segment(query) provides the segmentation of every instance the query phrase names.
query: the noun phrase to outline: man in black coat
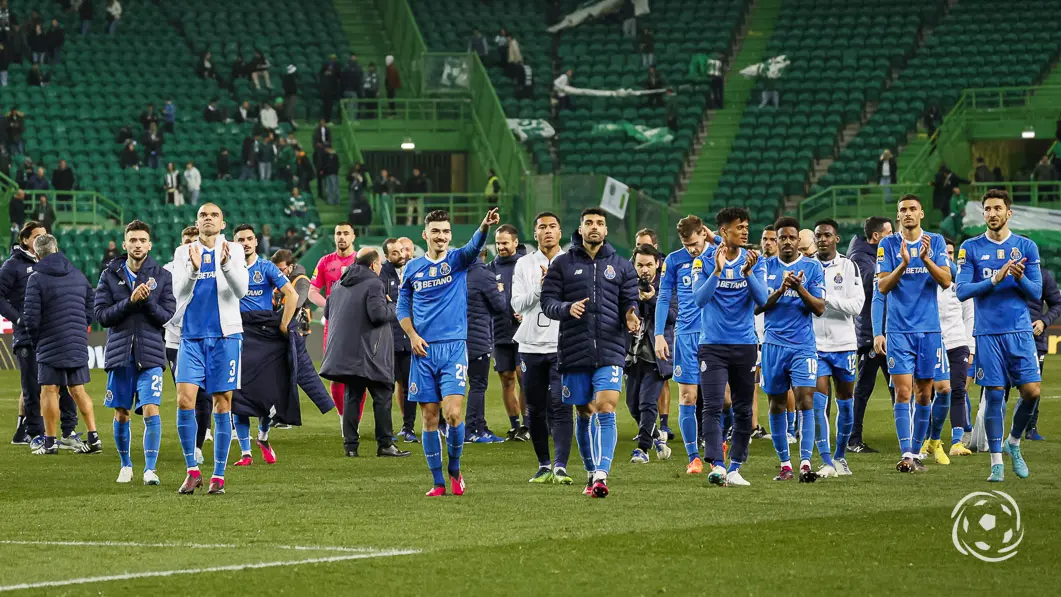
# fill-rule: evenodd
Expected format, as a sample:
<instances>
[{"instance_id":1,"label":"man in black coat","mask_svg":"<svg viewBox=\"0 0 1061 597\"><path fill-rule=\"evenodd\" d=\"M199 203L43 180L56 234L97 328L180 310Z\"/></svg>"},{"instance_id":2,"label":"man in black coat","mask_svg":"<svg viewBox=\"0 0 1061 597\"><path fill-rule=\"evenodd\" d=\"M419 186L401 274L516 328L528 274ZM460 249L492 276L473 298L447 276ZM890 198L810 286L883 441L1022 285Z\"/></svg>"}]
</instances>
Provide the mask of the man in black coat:
<instances>
[{"instance_id":1,"label":"man in black coat","mask_svg":"<svg viewBox=\"0 0 1061 597\"><path fill-rule=\"evenodd\" d=\"M417 408L417 404L408 398L408 386L411 351L411 345L408 337L396 320L391 325L394 344L394 368L395 394L402 413L403 422L402 429L397 435L407 443L420 443L414 431ZM396 306L401 285L401 272L408 259L402 243L397 238L388 238L383 243L386 259L382 266L379 276L384 285L388 300Z\"/></svg>"},{"instance_id":2,"label":"man in black coat","mask_svg":"<svg viewBox=\"0 0 1061 597\"><path fill-rule=\"evenodd\" d=\"M48 234L42 234L33 241L34 252L41 258L27 282L22 322L36 349L39 382L41 386L41 408L45 428L44 443L32 452L36 455L53 455L58 453L56 434L59 424L59 387L67 386L82 415L88 429L88 441L78 446L79 453L97 453L102 451L102 443L97 434L92 401L85 388L90 379L88 364L88 327L93 319L93 290L87 280L58 249L56 238Z\"/></svg>"},{"instance_id":3,"label":"man in black coat","mask_svg":"<svg viewBox=\"0 0 1061 597\"><path fill-rule=\"evenodd\" d=\"M58 191L71 191L75 189L76 183L76 177L74 171L67 164L66 160L60 160L57 167L52 174L52 187ZM68 199L71 195L65 194L56 194L56 200Z\"/></svg>"},{"instance_id":4,"label":"man in black coat","mask_svg":"<svg viewBox=\"0 0 1061 597\"><path fill-rule=\"evenodd\" d=\"M398 449L393 443L391 416L391 398L394 388L393 335L389 324L396 320L396 309L379 277L382 265L378 252L372 248L363 251L329 294L324 313L329 323L331 341L327 343L320 373L322 378L345 384L343 430L345 452L348 457L359 456L358 419L366 389L372 396L378 457L408 457L410 452Z\"/></svg>"},{"instance_id":5,"label":"man in black coat","mask_svg":"<svg viewBox=\"0 0 1061 597\"><path fill-rule=\"evenodd\" d=\"M491 353L494 344L493 331L493 322L496 317L511 314L511 309L495 281L493 273L480 259L471 264L467 271L467 322L468 392L466 441L473 443L500 443L505 440L497 436L488 428L485 416L485 395L488 387Z\"/></svg>"},{"instance_id":6,"label":"man in black coat","mask_svg":"<svg viewBox=\"0 0 1061 597\"><path fill-rule=\"evenodd\" d=\"M494 352L495 368L501 381L503 402L509 418L510 426L506 439L516 441L529 441L530 433L526 417L520 426L520 414L526 412L526 404L522 384L521 373L518 366L518 346L512 338L520 324L520 317L510 309L505 313L494 316ZM505 305L512 305L512 282L516 261L526 253L526 247L519 243L518 232L514 226L506 224L499 227L495 233L495 246L498 256L487 266L494 274L498 289L505 295Z\"/></svg>"},{"instance_id":7,"label":"man in black coat","mask_svg":"<svg viewBox=\"0 0 1061 597\"><path fill-rule=\"evenodd\" d=\"M1029 299L1027 302L1033 324L1033 330L1036 342L1040 372L1042 372L1048 350L1048 335L1045 330L1061 317L1061 292L1052 273L1046 269L1041 269L1042 281L1042 299ZM1025 436L1028 440L1041 440L1045 439L1039 434L1037 427L1039 412L1038 407L1029 422Z\"/></svg>"}]
</instances>

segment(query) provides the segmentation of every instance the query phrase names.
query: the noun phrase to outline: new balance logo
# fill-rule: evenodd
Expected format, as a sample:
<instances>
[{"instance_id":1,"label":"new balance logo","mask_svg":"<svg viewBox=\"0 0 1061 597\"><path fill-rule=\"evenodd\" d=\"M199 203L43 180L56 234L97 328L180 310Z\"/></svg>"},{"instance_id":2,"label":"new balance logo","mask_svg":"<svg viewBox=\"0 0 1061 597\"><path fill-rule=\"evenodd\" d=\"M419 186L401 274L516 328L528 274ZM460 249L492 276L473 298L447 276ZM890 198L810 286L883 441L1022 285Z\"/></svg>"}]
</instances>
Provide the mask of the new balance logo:
<instances>
[{"instance_id":1,"label":"new balance logo","mask_svg":"<svg viewBox=\"0 0 1061 597\"><path fill-rule=\"evenodd\" d=\"M575 270L574 275L579 275L583 273L583 269L580 268L580 269Z\"/></svg>"}]
</instances>

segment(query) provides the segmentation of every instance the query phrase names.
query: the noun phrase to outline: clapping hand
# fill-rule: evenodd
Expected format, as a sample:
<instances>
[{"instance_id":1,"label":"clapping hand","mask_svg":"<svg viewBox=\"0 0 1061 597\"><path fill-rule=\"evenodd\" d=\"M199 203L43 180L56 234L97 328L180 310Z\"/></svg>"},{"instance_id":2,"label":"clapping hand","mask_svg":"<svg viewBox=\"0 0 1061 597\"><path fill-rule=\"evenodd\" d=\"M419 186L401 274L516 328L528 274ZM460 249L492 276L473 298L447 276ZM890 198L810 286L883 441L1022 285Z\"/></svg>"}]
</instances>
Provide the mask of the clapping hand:
<instances>
[{"instance_id":1,"label":"clapping hand","mask_svg":"<svg viewBox=\"0 0 1061 597\"><path fill-rule=\"evenodd\" d=\"M229 259L230 253L228 242L224 242L222 246L221 253L221 266L227 265Z\"/></svg>"},{"instance_id":2,"label":"clapping hand","mask_svg":"<svg viewBox=\"0 0 1061 597\"><path fill-rule=\"evenodd\" d=\"M1028 259L1024 258L1019 261L1014 261L1010 269L1010 272L1017 281L1021 280L1024 274L1025 270L1025 265Z\"/></svg>"},{"instance_id":3,"label":"clapping hand","mask_svg":"<svg viewBox=\"0 0 1061 597\"><path fill-rule=\"evenodd\" d=\"M138 303L146 301L150 294L150 287L146 284L142 283L133 290L130 298L131 302Z\"/></svg>"},{"instance_id":4,"label":"clapping hand","mask_svg":"<svg viewBox=\"0 0 1061 597\"><path fill-rule=\"evenodd\" d=\"M759 258L758 252L754 250L748 250L745 254L745 264L742 268L741 272L743 277L748 277L750 273L756 264Z\"/></svg>"},{"instance_id":5,"label":"clapping hand","mask_svg":"<svg viewBox=\"0 0 1061 597\"><path fill-rule=\"evenodd\" d=\"M929 259L928 254L930 251L930 240L928 235L923 235L920 242L921 242L919 250L919 256L922 261L926 261Z\"/></svg>"},{"instance_id":6,"label":"clapping hand","mask_svg":"<svg viewBox=\"0 0 1061 597\"><path fill-rule=\"evenodd\" d=\"M196 243L194 243L189 246L189 257L192 265L193 271L199 271L202 261L201 250L201 246Z\"/></svg>"}]
</instances>

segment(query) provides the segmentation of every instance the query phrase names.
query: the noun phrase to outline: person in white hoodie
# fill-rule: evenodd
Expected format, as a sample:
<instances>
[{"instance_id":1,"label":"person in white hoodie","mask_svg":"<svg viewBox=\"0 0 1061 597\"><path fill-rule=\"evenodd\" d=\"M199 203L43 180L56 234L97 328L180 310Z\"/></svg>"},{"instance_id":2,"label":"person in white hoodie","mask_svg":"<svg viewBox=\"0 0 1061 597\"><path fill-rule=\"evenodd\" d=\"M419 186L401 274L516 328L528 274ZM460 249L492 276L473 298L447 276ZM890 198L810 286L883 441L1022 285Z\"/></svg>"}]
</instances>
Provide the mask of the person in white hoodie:
<instances>
[{"instance_id":1,"label":"person in white hoodie","mask_svg":"<svg viewBox=\"0 0 1061 597\"><path fill-rule=\"evenodd\" d=\"M202 182L202 177L200 171L195 167L193 162L189 161L183 174L184 183L187 191L188 201L193 205L199 204L198 203Z\"/></svg>"},{"instance_id":2,"label":"person in white hoodie","mask_svg":"<svg viewBox=\"0 0 1061 597\"><path fill-rule=\"evenodd\" d=\"M817 374L817 386L814 396L814 412L817 430L815 442L824 464L817 472L819 477L833 477L852 474L846 459L846 449L854 424L853 398L856 375L856 361L857 341L855 319L861 311L865 298L860 271L855 263L836 251L840 238L838 223L834 219L826 218L817 222L813 231L818 260L825 271L825 312L813 322L818 357ZM829 422L826 414L831 381L837 405L837 425L835 454L831 452L829 442Z\"/></svg>"},{"instance_id":3,"label":"person in white hoodie","mask_svg":"<svg viewBox=\"0 0 1061 597\"><path fill-rule=\"evenodd\" d=\"M175 374L178 398L177 431L189 474L179 490L180 494L190 495L204 483L195 458L196 423L194 409L197 391L201 388L213 396L215 430L213 475L210 480L208 494L224 494L224 477L232 431L231 406L232 391L240 387L243 328L239 302L248 292L249 278L245 260L240 258L243 249L238 243L229 241L222 235L225 225L222 209L211 202L199 207L197 218L198 240L175 249L172 269L173 289L177 304L173 322L180 322L181 338Z\"/></svg>"},{"instance_id":4,"label":"person in white hoodie","mask_svg":"<svg viewBox=\"0 0 1061 597\"><path fill-rule=\"evenodd\" d=\"M949 408L952 431L952 442L948 456L966 456L972 452L961 442L966 428L970 428L970 415L967 400L967 377L975 351L975 342L973 338L974 310L973 300L958 301L956 285L952 284L947 289L937 288L937 300L944 345L946 349L950 370L951 391L949 404L937 398L933 400L928 439L922 449L926 454L931 453L941 465L950 461L941 447L941 434ZM954 240L946 239L947 253L953 265L955 250Z\"/></svg>"},{"instance_id":5,"label":"person in white hoodie","mask_svg":"<svg viewBox=\"0 0 1061 597\"><path fill-rule=\"evenodd\" d=\"M551 212L542 212L534 219L534 236L539 250L522 257L515 264L513 274L511 307L522 319L514 338L519 348L519 357L530 424L531 441L540 467L529 482L569 485L573 482L566 469L572 443L573 429L572 407L563 404L561 393L561 379L557 362L559 322L545 316L542 312L540 301L542 282L552 261L564 252L560 246L562 236L559 218ZM554 455L550 454L549 443L550 429L553 437Z\"/></svg>"}]
</instances>

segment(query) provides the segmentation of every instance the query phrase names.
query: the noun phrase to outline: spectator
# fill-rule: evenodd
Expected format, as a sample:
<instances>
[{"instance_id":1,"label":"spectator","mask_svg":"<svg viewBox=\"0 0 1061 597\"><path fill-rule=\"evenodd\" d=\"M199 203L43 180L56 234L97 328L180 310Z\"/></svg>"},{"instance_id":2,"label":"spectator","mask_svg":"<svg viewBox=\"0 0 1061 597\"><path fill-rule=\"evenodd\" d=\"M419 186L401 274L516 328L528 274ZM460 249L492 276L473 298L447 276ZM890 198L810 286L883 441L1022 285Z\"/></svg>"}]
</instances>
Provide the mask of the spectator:
<instances>
[{"instance_id":1,"label":"spectator","mask_svg":"<svg viewBox=\"0 0 1061 597\"><path fill-rule=\"evenodd\" d=\"M1053 166L1050 161L1049 156L1043 155L1038 163L1032 172L1031 180L1039 182L1051 181L1056 180L1057 176Z\"/></svg>"},{"instance_id":2,"label":"spectator","mask_svg":"<svg viewBox=\"0 0 1061 597\"><path fill-rule=\"evenodd\" d=\"M764 108L771 102L775 109L779 108L779 100L778 81L776 77L770 77L768 62L764 62L759 65L757 73L757 77L761 82L761 100L758 108Z\"/></svg>"},{"instance_id":3,"label":"spectator","mask_svg":"<svg viewBox=\"0 0 1061 597\"><path fill-rule=\"evenodd\" d=\"M976 161L977 165L974 171L974 182L994 182L994 177L993 173L989 167L987 167L983 157L977 157Z\"/></svg>"},{"instance_id":4,"label":"spectator","mask_svg":"<svg viewBox=\"0 0 1061 597\"><path fill-rule=\"evenodd\" d=\"M923 121L928 137L931 138L934 134L940 123L941 119L941 115L939 107L934 104L927 107L923 117Z\"/></svg>"},{"instance_id":5,"label":"spectator","mask_svg":"<svg viewBox=\"0 0 1061 597\"><path fill-rule=\"evenodd\" d=\"M58 163L58 167L52 172L52 187L58 191L73 191L76 187L76 179L74 171L68 167L67 162L62 159ZM70 194L56 194L56 200L70 199Z\"/></svg>"},{"instance_id":6,"label":"spectator","mask_svg":"<svg viewBox=\"0 0 1061 597\"><path fill-rule=\"evenodd\" d=\"M272 255L274 251L275 247L272 246L271 241L271 227L268 223L262 226L261 236L259 237L258 248L259 252L265 255Z\"/></svg>"},{"instance_id":7,"label":"spectator","mask_svg":"<svg viewBox=\"0 0 1061 597\"><path fill-rule=\"evenodd\" d=\"M82 0L78 8L78 12L80 20L80 31L82 36L86 35L91 31L94 14L92 0Z\"/></svg>"},{"instance_id":8,"label":"spectator","mask_svg":"<svg viewBox=\"0 0 1061 597\"><path fill-rule=\"evenodd\" d=\"M144 158L148 167L154 169L159 167L159 159L163 151L164 138L162 133L158 129L157 124L152 122L149 128L142 137L141 144L144 148Z\"/></svg>"},{"instance_id":9,"label":"spectator","mask_svg":"<svg viewBox=\"0 0 1061 597\"><path fill-rule=\"evenodd\" d=\"M884 199L886 203L890 203L892 198L891 184L897 180L897 166L896 161L889 149L885 149L879 159L877 166L877 178L878 184L884 188Z\"/></svg>"},{"instance_id":10,"label":"spectator","mask_svg":"<svg viewBox=\"0 0 1061 597\"><path fill-rule=\"evenodd\" d=\"M533 91L534 87L533 68L529 65L525 64L523 66L523 75L517 82L516 98L521 99L533 99L534 93Z\"/></svg>"},{"instance_id":11,"label":"spectator","mask_svg":"<svg viewBox=\"0 0 1061 597\"><path fill-rule=\"evenodd\" d=\"M644 84L644 89L649 90L660 90L664 89L664 84L662 79L658 73L655 66L648 67L648 74ZM659 107L663 106L663 93L657 93L648 96L648 107Z\"/></svg>"},{"instance_id":12,"label":"spectator","mask_svg":"<svg viewBox=\"0 0 1061 597\"><path fill-rule=\"evenodd\" d=\"M322 104L322 118L327 121L332 120L334 102L336 98L340 93L340 69L336 61L336 55L332 54L329 59L321 69L320 74L320 92Z\"/></svg>"},{"instance_id":13,"label":"spectator","mask_svg":"<svg viewBox=\"0 0 1061 597\"><path fill-rule=\"evenodd\" d=\"M401 88L401 78L397 67L394 63L394 56L386 56L385 83L386 91L390 106L390 113L396 116L396 104L394 100L396 96L397 90Z\"/></svg>"},{"instance_id":14,"label":"spectator","mask_svg":"<svg viewBox=\"0 0 1061 597\"><path fill-rule=\"evenodd\" d=\"M250 72L252 81L256 89L261 90L260 81L264 80L267 89L272 89L269 71L271 64L260 49L255 49L253 57L248 67Z\"/></svg>"},{"instance_id":15,"label":"spectator","mask_svg":"<svg viewBox=\"0 0 1061 597\"><path fill-rule=\"evenodd\" d=\"M128 168L132 168L138 170L140 165L139 155L135 148L135 141L130 139L125 141L125 145L120 158L120 166L123 170Z\"/></svg>"},{"instance_id":16,"label":"spectator","mask_svg":"<svg viewBox=\"0 0 1061 597\"><path fill-rule=\"evenodd\" d=\"M187 199L193 205L198 205L202 182L202 177L200 172L195 166L193 162L189 161L183 174L184 186L187 192Z\"/></svg>"},{"instance_id":17,"label":"spectator","mask_svg":"<svg viewBox=\"0 0 1061 597\"><path fill-rule=\"evenodd\" d=\"M673 132L677 134L678 128L678 108L675 94L672 89L668 89L663 97L666 126Z\"/></svg>"},{"instance_id":18,"label":"spectator","mask_svg":"<svg viewBox=\"0 0 1061 597\"><path fill-rule=\"evenodd\" d=\"M488 172L488 179L485 191L484 192L484 197L489 205L496 206L498 203L501 190L500 180L492 167Z\"/></svg>"},{"instance_id":19,"label":"spectator","mask_svg":"<svg viewBox=\"0 0 1061 597\"><path fill-rule=\"evenodd\" d=\"M332 132L324 119L320 119L312 138L313 146L315 152L322 151L324 147L332 144L333 142Z\"/></svg>"},{"instance_id":20,"label":"spectator","mask_svg":"<svg viewBox=\"0 0 1061 597\"><path fill-rule=\"evenodd\" d=\"M34 177L35 171L35 167L31 158L27 156L24 159L22 167L16 174L15 179L16 185L20 188L28 188L29 180Z\"/></svg>"},{"instance_id":21,"label":"spectator","mask_svg":"<svg viewBox=\"0 0 1061 597\"><path fill-rule=\"evenodd\" d=\"M964 218L967 200L961 192L960 188L954 188L952 197L949 205L950 213L942 221L939 227L942 234L947 238L953 240L955 244L960 245L963 238L963 218Z\"/></svg>"},{"instance_id":22,"label":"spectator","mask_svg":"<svg viewBox=\"0 0 1061 597\"><path fill-rule=\"evenodd\" d=\"M19 233L25 223L26 219L25 191L19 189L14 195L9 203L9 220L11 224L11 244L13 245L18 242Z\"/></svg>"},{"instance_id":23,"label":"spectator","mask_svg":"<svg viewBox=\"0 0 1061 597\"><path fill-rule=\"evenodd\" d=\"M650 28L643 28L638 36L638 43L641 56L642 66L646 68L655 65L654 48L654 36Z\"/></svg>"},{"instance_id":24,"label":"spectator","mask_svg":"<svg viewBox=\"0 0 1061 597\"><path fill-rule=\"evenodd\" d=\"M230 81L234 84L238 79L247 78L249 73L248 66L241 54L237 53L230 70Z\"/></svg>"},{"instance_id":25,"label":"spectator","mask_svg":"<svg viewBox=\"0 0 1061 597\"><path fill-rule=\"evenodd\" d=\"M132 127L132 126L127 124L122 126L118 133L115 141L123 145L131 140L135 140Z\"/></svg>"},{"instance_id":26,"label":"spectator","mask_svg":"<svg viewBox=\"0 0 1061 597\"><path fill-rule=\"evenodd\" d=\"M706 73L709 78L709 104L712 109L723 109L725 104L724 99L724 83L722 59L723 55L716 51L707 62L706 65L707 69Z\"/></svg>"},{"instance_id":27,"label":"spectator","mask_svg":"<svg viewBox=\"0 0 1061 597\"><path fill-rule=\"evenodd\" d=\"M291 195L288 200L287 206L284 211L287 216L300 218L303 217L307 214L307 208L305 200L304 200L298 187L294 187L291 191Z\"/></svg>"},{"instance_id":28,"label":"spectator","mask_svg":"<svg viewBox=\"0 0 1061 597\"><path fill-rule=\"evenodd\" d=\"M156 112L153 103L149 103L139 117L139 121L142 127L143 131L150 131L152 124L157 126L160 122L159 114Z\"/></svg>"},{"instance_id":29,"label":"spectator","mask_svg":"<svg viewBox=\"0 0 1061 597\"><path fill-rule=\"evenodd\" d=\"M7 87L8 83L8 70L11 60L7 49L3 40L0 40L0 87Z\"/></svg>"},{"instance_id":30,"label":"spectator","mask_svg":"<svg viewBox=\"0 0 1061 597\"><path fill-rule=\"evenodd\" d=\"M37 204L33 212L33 219L42 223L47 232L51 234L56 217L55 212L45 195L39 195Z\"/></svg>"},{"instance_id":31,"label":"spectator","mask_svg":"<svg viewBox=\"0 0 1061 597\"><path fill-rule=\"evenodd\" d=\"M297 186L304 192L309 192L310 184L315 179L315 169L311 161L304 151L299 151L296 156L296 170Z\"/></svg>"},{"instance_id":32,"label":"spectator","mask_svg":"<svg viewBox=\"0 0 1061 597\"><path fill-rule=\"evenodd\" d=\"M572 106L570 98L564 89L570 85L570 80L573 75L573 69L568 69L554 80L554 90L556 94L558 105L558 110L570 110Z\"/></svg>"},{"instance_id":33,"label":"spectator","mask_svg":"<svg viewBox=\"0 0 1061 597\"><path fill-rule=\"evenodd\" d=\"M967 184L970 182L959 177L948 168L945 164L941 164L939 170L933 183L934 188L933 193L933 206L941 213L942 217L946 217L949 213L950 202L953 195L953 190L961 184Z\"/></svg>"},{"instance_id":34,"label":"spectator","mask_svg":"<svg viewBox=\"0 0 1061 597\"><path fill-rule=\"evenodd\" d=\"M298 234L298 229L293 226L286 228L283 248L293 253L298 254L303 245L303 239Z\"/></svg>"},{"instance_id":35,"label":"spectator","mask_svg":"<svg viewBox=\"0 0 1061 597\"><path fill-rule=\"evenodd\" d=\"M232 177L230 171L231 168L229 150L223 147L220 150L216 160L216 178L219 180L231 180Z\"/></svg>"},{"instance_id":36,"label":"spectator","mask_svg":"<svg viewBox=\"0 0 1061 597\"><path fill-rule=\"evenodd\" d=\"M347 175L348 187L348 199L352 210L354 205L356 205L363 201L366 182L364 173L362 171L362 165L359 163L352 165Z\"/></svg>"},{"instance_id":37,"label":"spectator","mask_svg":"<svg viewBox=\"0 0 1061 597\"><path fill-rule=\"evenodd\" d=\"M508 45L510 37L506 29L501 28L494 40L498 53L498 64L502 69L507 71L508 57Z\"/></svg>"},{"instance_id":38,"label":"spectator","mask_svg":"<svg viewBox=\"0 0 1061 597\"><path fill-rule=\"evenodd\" d=\"M201 79L212 79L216 81L220 87L224 85L221 77L214 67L212 60L212 54L210 51L206 51L202 56L197 66L196 72Z\"/></svg>"},{"instance_id":39,"label":"spectator","mask_svg":"<svg viewBox=\"0 0 1061 597\"><path fill-rule=\"evenodd\" d=\"M276 175L277 179L283 181L290 186L294 180L295 153L294 149L285 137L280 137L277 141L277 153L275 163Z\"/></svg>"},{"instance_id":40,"label":"spectator","mask_svg":"<svg viewBox=\"0 0 1061 597\"><path fill-rule=\"evenodd\" d=\"M251 180L255 178L257 174L257 162L258 158L257 154L259 147L259 135L248 136L243 139L241 150L241 167L240 180Z\"/></svg>"},{"instance_id":41,"label":"spectator","mask_svg":"<svg viewBox=\"0 0 1061 597\"><path fill-rule=\"evenodd\" d=\"M364 72L359 62L356 54L351 54L349 60L340 73L340 81L343 99L354 99L358 98L361 92L363 83Z\"/></svg>"},{"instance_id":42,"label":"spectator","mask_svg":"<svg viewBox=\"0 0 1061 597\"><path fill-rule=\"evenodd\" d=\"M51 188L51 184L46 174L45 168L43 166L39 166L26 182L26 188L30 190L47 190Z\"/></svg>"},{"instance_id":43,"label":"spectator","mask_svg":"<svg viewBox=\"0 0 1061 597\"><path fill-rule=\"evenodd\" d=\"M523 59L519 42L509 34L508 36L509 40L507 46L508 53L506 71L509 77L515 79L522 75L522 71Z\"/></svg>"},{"instance_id":44,"label":"spectator","mask_svg":"<svg viewBox=\"0 0 1061 597\"><path fill-rule=\"evenodd\" d=\"M31 59L33 64L42 64L49 52L49 41L48 36L43 29L42 25L38 23L33 25L27 41L31 51Z\"/></svg>"},{"instance_id":45,"label":"spectator","mask_svg":"<svg viewBox=\"0 0 1061 597\"><path fill-rule=\"evenodd\" d=\"M175 165L172 162L167 164L162 186L166 195L166 204L171 204L175 206L182 206L184 203L184 199L180 189L180 177L179 172L175 169Z\"/></svg>"},{"instance_id":46,"label":"spectator","mask_svg":"<svg viewBox=\"0 0 1061 597\"><path fill-rule=\"evenodd\" d=\"M378 104L374 100L378 99L379 83L379 77L374 63L370 63L367 72L363 78L361 98L367 100L372 100L361 105L365 109L368 117L375 118Z\"/></svg>"},{"instance_id":47,"label":"spectator","mask_svg":"<svg viewBox=\"0 0 1061 597\"><path fill-rule=\"evenodd\" d=\"M25 131L25 114L15 106L8 111L6 118L7 124L7 135L9 152L12 156L25 154L25 147L23 138Z\"/></svg>"},{"instance_id":48,"label":"spectator","mask_svg":"<svg viewBox=\"0 0 1061 597\"><path fill-rule=\"evenodd\" d=\"M479 56L481 61L484 65L488 65L489 53L489 49L487 41L482 35L479 29L475 28L469 41L468 46L468 51L474 52Z\"/></svg>"},{"instance_id":49,"label":"spectator","mask_svg":"<svg viewBox=\"0 0 1061 597\"><path fill-rule=\"evenodd\" d=\"M376 182L375 192L378 194L383 194L392 195L400 192L402 186L399 180L389 173L386 168L380 170L380 175Z\"/></svg>"},{"instance_id":50,"label":"spectator","mask_svg":"<svg viewBox=\"0 0 1061 597\"><path fill-rule=\"evenodd\" d=\"M164 132L171 134L175 132L176 107L172 100L173 99L166 99L164 105L162 112L163 126Z\"/></svg>"},{"instance_id":51,"label":"spectator","mask_svg":"<svg viewBox=\"0 0 1061 597\"><path fill-rule=\"evenodd\" d=\"M420 218L423 214L423 195L429 192L430 185L428 179L424 176L419 168L414 167L412 171L412 175L405 185L405 191L415 196L406 198L406 225L416 225L420 223Z\"/></svg>"},{"instance_id":52,"label":"spectator","mask_svg":"<svg viewBox=\"0 0 1061 597\"><path fill-rule=\"evenodd\" d=\"M116 243L113 239L108 241L108 245L104 253L100 266L100 270L105 269L109 263L122 254L117 247Z\"/></svg>"},{"instance_id":53,"label":"spectator","mask_svg":"<svg viewBox=\"0 0 1061 597\"><path fill-rule=\"evenodd\" d=\"M32 55L31 54L26 37L23 33L23 29L18 25L12 25L12 29L6 40L7 51L11 63L20 64Z\"/></svg>"},{"instance_id":54,"label":"spectator","mask_svg":"<svg viewBox=\"0 0 1061 597\"><path fill-rule=\"evenodd\" d=\"M993 181L1003 183L1006 181L1005 175L1000 167L996 166L992 171L993 177ZM1002 185L997 185L991 188L1001 190L1005 190L1006 188L1004 184Z\"/></svg>"},{"instance_id":55,"label":"spectator","mask_svg":"<svg viewBox=\"0 0 1061 597\"><path fill-rule=\"evenodd\" d=\"M16 21L9 8L8 4L8 0L0 0L0 39L4 39L8 36L12 26Z\"/></svg>"},{"instance_id":56,"label":"spectator","mask_svg":"<svg viewBox=\"0 0 1061 597\"><path fill-rule=\"evenodd\" d=\"M633 6L633 2L624 0L619 10L619 17L622 23L622 34L624 38L633 39L636 37L638 29L635 11Z\"/></svg>"},{"instance_id":57,"label":"spectator","mask_svg":"<svg viewBox=\"0 0 1061 597\"><path fill-rule=\"evenodd\" d=\"M52 65L58 65L60 62L62 49L65 43L65 31L56 18L51 21L51 26L47 33L47 45Z\"/></svg>"},{"instance_id":58,"label":"spectator","mask_svg":"<svg viewBox=\"0 0 1061 597\"><path fill-rule=\"evenodd\" d=\"M50 80L50 75L41 71L39 64L33 64L27 75L27 84L32 87L42 87L47 85Z\"/></svg>"},{"instance_id":59,"label":"spectator","mask_svg":"<svg viewBox=\"0 0 1061 597\"><path fill-rule=\"evenodd\" d=\"M263 129L269 133L274 133L277 129L279 125L278 115L273 106L268 102L264 102L261 107L259 114L259 119Z\"/></svg>"},{"instance_id":60,"label":"spectator","mask_svg":"<svg viewBox=\"0 0 1061 597\"><path fill-rule=\"evenodd\" d=\"M326 147L319 174L324 180L327 202L331 205L339 205L339 194L338 177L340 164L338 155L337 155L333 146L329 145Z\"/></svg>"},{"instance_id":61,"label":"spectator","mask_svg":"<svg viewBox=\"0 0 1061 597\"><path fill-rule=\"evenodd\" d=\"M117 27L121 19L122 13L122 7L118 0L108 0L106 9L108 24L108 35L114 35ZM85 3L90 3L92 0L84 0Z\"/></svg>"},{"instance_id":62,"label":"spectator","mask_svg":"<svg viewBox=\"0 0 1061 597\"><path fill-rule=\"evenodd\" d=\"M238 107L235 117L236 123L245 123L259 120L259 115L255 110L250 101L246 100Z\"/></svg>"},{"instance_id":63,"label":"spectator","mask_svg":"<svg viewBox=\"0 0 1061 597\"><path fill-rule=\"evenodd\" d=\"M297 118L298 85L296 76L297 68L294 64L289 64L286 68L286 73L282 75L281 82L283 93L286 121L290 123L294 129L294 122Z\"/></svg>"},{"instance_id":64,"label":"spectator","mask_svg":"<svg viewBox=\"0 0 1061 597\"><path fill-rule=\"evenodd\" d=\"M257 151L258 170L259 180L267 181L272 179L272 168L275 161L277 152L274 140L274 135L271 133L267 133L263 141L258 144Z\"/></svg>"},{"instance_id":65,"label":"spectator","mask_svg":"<svg viewBox=\"0 0 1061 597\"><path fill-rule=\"evenodd\" d=\"M215 97L211 99L208 105L204 108L203 113L204 120L209 123L221 123L224 119L222 112L217 105L219 99Z\"/></svg>"}]
</instances>

